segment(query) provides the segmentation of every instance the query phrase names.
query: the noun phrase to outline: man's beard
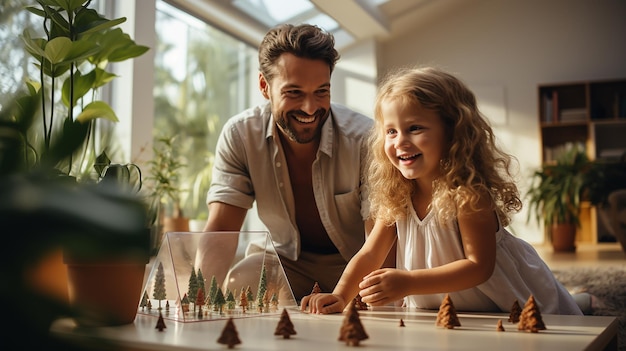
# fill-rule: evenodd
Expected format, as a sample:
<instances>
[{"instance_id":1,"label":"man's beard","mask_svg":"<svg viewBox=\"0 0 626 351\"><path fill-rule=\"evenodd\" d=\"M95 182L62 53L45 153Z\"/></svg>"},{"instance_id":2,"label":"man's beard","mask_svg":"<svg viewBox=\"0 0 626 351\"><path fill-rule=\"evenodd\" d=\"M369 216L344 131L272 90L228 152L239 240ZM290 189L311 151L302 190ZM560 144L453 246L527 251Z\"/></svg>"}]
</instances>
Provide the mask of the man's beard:
<instances>
[{"instance_id":1,"label":"man's beard","mask_svg":"<svg viewBox=\"0 0 626 351\"><path fill-rule=\"evenodd\" d=\"M328 116L329 112L328 110L322 108L317 110L314 114L316 121L313 123L317 123L314 127L306 127L303 131L299 132L291 126L291 123L300 123L293 120L295 115L303 115L308 117L309 115L299 111L290 111L280 116L277 120L277 124L287 137L292 141L302 144L310 143L316 139L316 137L320 135L322 127L326 117ZM309 132L312 128L316 129L310 134Z\"/></svg>"}]
</instances>

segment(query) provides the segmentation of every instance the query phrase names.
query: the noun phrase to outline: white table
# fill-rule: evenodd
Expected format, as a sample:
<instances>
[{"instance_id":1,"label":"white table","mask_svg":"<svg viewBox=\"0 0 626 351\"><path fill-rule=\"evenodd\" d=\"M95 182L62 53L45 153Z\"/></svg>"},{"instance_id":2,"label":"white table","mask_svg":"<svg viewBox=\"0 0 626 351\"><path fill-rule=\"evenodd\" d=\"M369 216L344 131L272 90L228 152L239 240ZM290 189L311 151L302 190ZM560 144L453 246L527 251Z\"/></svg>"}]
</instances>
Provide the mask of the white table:
<instances>
[{"instance_id":1,"label":"white table","mask_svg":"<svg viewBox=\"0 0 626 351\"><path fill-rule=\"evenodd\" d=\"M517 330L517 325L507 322L508 314L458 314L462 326L452 329L435 327L436 311L408 311L402 308L382 307L359 312L363 326L369 337L361 342L360 347L367 351L382 350L543 350L557 351L596 350L617 350L617 339L618 321L615 317L542 315L547 329L535 334ZM72 319L62 319L55 322L52 328L53 334L87 345L98 345L100 351L109 342L114 350L224 350L228 347L216 342L226 322L226 319L198 322L178 322L165 319L166 328L162 332L155 328L158 318L139 314L133 324L123 326L88 329L77 328ZM296 309L287 309L297 334L288 339L273 335L280 315L271 315L234 319L241 344L235 346L234 350L280 350L317 351L348 350L353 348L338 340L339 332L344 316L340 314L326 315L312 315L300 312ZM498 319L502 320L505 331L500 332L496 330ZM404 321L405 327L400 327L400 318Z\"/></svg>"}]
</instances>

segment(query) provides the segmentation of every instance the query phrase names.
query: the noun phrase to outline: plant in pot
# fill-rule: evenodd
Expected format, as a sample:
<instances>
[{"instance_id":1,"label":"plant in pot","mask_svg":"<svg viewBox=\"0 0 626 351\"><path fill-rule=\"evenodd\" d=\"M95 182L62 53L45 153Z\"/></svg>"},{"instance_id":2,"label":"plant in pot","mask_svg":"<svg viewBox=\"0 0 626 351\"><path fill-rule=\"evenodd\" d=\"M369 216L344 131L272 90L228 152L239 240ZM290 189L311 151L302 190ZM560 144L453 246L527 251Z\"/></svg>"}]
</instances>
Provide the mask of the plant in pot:
<instances>
[{"instance_id":1,"label":"plant in pot","mask_svg":"<svg viewBox=\"0 0 626 351\"><path fill-rule=\"evenodd\" d=\"M530 220L533 213L537 222L544 224L548 241L552 243L554 251L575 251L576 230L580 227L580 217L585 175L591 165L589 161L583 146L576 144L568 144L562 154L556 159L556 163L543 164L542 168L534 172L527 196L530 208L527 220Z\"/></svg>"},{"instance_id":2,"label":"plant in pot","mask_svg":"<svg viewBox=\"0 0 626 351\"><path fill-rule=\"evenodd\" d=\"M39 70L38 78L27 83L28 93L2 112L3 129L0 151L6 179L2 184L10 187L4 192L2 208L3 223L24 223L26 232L37 237L43 233L50 234L43 243L62 252L68 271L70 307L76 320L83 325L113 325L133 322L136 313L149 252L146 228L146 206L136 193L128 191L128 183L108 180L125 178L119 174L124 169L131 171L131 165L108 165L99 171L96 165L97 145L103 143L98 128L102 120L117 121L117 116L106 102L98 100L98 92L116 76L106 70L108 63L122 61L142 55L148 48L137 44L117 26L126 20L122 18L110 20L89 7L90 1L38 0L38 7L28 6L27 11L41 17L43 38L34 38L29 30L24 31L22 37L25 47ZM114 262L113 268L117 270L108 282L104 275L104 262ZM88 277L92 281L82 288L74 278ZM120 274L130 272L138 281L132 282ZM136 287L136 292L121 292L125 287ZM87 268L95 268L97 273L88 273ZM122 297L131 299L123 306ZM118 307L126 307L126 311L118 311ZM97 293L104 299L97 302ZM24 203L26 195L30 200Z\"/></svg>"},{"instance_id":3,"label":"plant in pot","mask_svg":"<svg viewBox=\"0 0 626 351\"><path fill-rule=\"evenodd\" d=\"M163 234L167 232L185 232L189 231L189 219L184 214L181 205L181 194L184 190L180 186L181 176L181 172L185 165L176 154L174 149L176 138L175 136L161 136L157 138L153 148L153 157L148 163L150 167L149 174L146 178L146 185L150 188L151 206L151 213L156 214L154 215L157 230L153 232L151 243L152 250L158 250L162 241Z\"/></svg>"},{"instance_id":4,"label":"plant in pot","mask_svg":"<svg viewBox=\"0 0 626 351\"><path fill-rule=\"evenodd\" d=\"M586 174L585 179L585 187L586 191L585 196L596 208L599 219L620 244L624 252L626 252L626 229L622 223L626 223L626 218L623 218L625 212L619 199L626 197L626 152L618 159L614 160L608 159L600 159L592 161L590 169Z\"/></svg>"}]
</instances>

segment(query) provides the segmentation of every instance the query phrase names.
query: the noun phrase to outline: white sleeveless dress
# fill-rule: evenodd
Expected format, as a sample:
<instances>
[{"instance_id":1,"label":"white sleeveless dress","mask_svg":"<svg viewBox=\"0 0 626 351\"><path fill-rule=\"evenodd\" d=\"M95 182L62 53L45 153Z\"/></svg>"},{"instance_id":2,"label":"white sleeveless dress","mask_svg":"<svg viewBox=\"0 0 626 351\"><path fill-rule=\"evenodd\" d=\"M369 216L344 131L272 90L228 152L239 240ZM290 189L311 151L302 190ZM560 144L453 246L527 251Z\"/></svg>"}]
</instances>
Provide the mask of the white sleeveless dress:
<instances>
[{"instance_id":1,"label":"white sleeveless dress","mask_svg":"<svg viewBox=\"0 0 626 351\"><path fill-rule=\"evenodd\" d=\"M509 312L516 299L522 308L531 294L538 303L542 313L557 314L582 315L582 312L571 295L554 277L550 270L531 245L513 235L500 225L496 234L496 264L492 276L485 282L473 288L449 293L457 311ZM454 221L447 226L442 225L432 211L421 221L412 206L406 219L397 222L398 245L397 250L397 268L408 270L431 268L465 258L457 221ZM406 296L403 303L408 307L424 309L438 309L445 294L431 294Z\"/></svg>"}]
</instances>

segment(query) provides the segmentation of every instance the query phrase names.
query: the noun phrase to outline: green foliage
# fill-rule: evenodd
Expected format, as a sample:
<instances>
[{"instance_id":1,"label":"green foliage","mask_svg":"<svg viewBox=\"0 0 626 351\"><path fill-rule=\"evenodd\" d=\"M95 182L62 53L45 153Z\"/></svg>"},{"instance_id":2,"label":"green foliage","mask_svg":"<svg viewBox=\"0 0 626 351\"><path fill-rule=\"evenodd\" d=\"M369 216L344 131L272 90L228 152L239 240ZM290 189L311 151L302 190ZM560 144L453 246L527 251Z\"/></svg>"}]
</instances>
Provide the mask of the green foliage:
<instances>
[{"instance_id":1,"label":"green foliage","mask_svg":"<svg viewBox=\"0 0 626 351\"><path fill-rule=\"evenodd\" d=\"M183 189L180 188L181 171L186 165L181 162L179 157L177 157L174 150L176 138L174 135L170 137L158 137L153 148L153 158L149 161L150 169L149 175L146 180L151 188L151 195L153 200L161 204L169 204L173 206L172 217L183 217L180 204L181 200L180 196Z\"/></svg>"},{"instance_id":2,"label":"green foliage","mask_svg":"<svg viewBox=\"0 0 626 351\"><path fill-rule=\"evenodd\" d=\"M41 115L41 133L36 133L41 137L39 146L26 141L36 153L36 163L41 163L49 167L55 167L68 175L78 176L88 168L98 153L96 149L97 120L119 121L117 115L106 102L97 99L98 90L110 82L116 76L107 70L108 63L123 61L137 57L145 53L148 47L135 44L129 36L116 26L126 21L125 17L109 20L88 7L90 0L38 0L39 7L29 6L25 8L30 12L42 18L42 24L45 34L44 38L33 38L29 30L23 30L22 39L26 50L35 61L35 65L39 70L39 78L27 82L29 96L38 96ZM61 119L56 119L56 113L61 113ZM78 169L73 171L75 164Z\"/></svg>"},{"instance_id":3,"label":"green foliage","mask_svg":"<svg viewBox=\"0 0 626 351\"><path fill-rule=\"evenodd\" d=\"M616 190L622 189L626 189L626 155L620 160L611 161L607 160L599 160L593 161L590 169L585 176L585 181L586 197L593 205L602 206L606 205L610 193Z\"/></svg>"},{"instance_id":4,"label":"green foliage","mask_svg":"<svg viewBox=\"0 0 626 351\"><path fill-rule=\"evenodd\" d=\"M527 218L529 221L533 213L537 222L543 222L545 226L561 223L580 225L580 211L582 198L584 191L584 181L591 164L582 146L570 144L562 155L557 159L555 164L545 164L541 169L534 172L531 186L527 194L530 210Z\"/></svg>"}]
</instances>

